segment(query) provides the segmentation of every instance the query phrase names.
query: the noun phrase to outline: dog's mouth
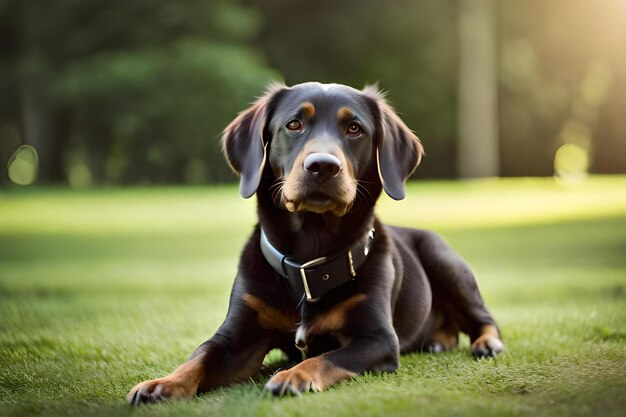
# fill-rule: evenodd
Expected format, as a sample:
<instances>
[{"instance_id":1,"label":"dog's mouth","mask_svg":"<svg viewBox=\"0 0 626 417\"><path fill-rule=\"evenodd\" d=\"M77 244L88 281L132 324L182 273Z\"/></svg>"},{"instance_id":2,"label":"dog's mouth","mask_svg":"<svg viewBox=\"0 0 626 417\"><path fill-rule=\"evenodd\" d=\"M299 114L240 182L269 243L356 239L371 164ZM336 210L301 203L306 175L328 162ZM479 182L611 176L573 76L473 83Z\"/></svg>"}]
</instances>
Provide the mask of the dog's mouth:
<instances>
[{"instance_id":1,"label":"dog's mouth","mask_svg":"<svg viewBox=\"0 0 626 417\"><path fill-rule=\"evenodd\" d=\"M317 213L324 213L331 212L338 216L342 216L351 208L349 203L342 202L320 191L316 191L299 198L289 199L285 199L285 206L288 211L293 212L301 212L305 211Z\"/></svg>"}]
</instances>

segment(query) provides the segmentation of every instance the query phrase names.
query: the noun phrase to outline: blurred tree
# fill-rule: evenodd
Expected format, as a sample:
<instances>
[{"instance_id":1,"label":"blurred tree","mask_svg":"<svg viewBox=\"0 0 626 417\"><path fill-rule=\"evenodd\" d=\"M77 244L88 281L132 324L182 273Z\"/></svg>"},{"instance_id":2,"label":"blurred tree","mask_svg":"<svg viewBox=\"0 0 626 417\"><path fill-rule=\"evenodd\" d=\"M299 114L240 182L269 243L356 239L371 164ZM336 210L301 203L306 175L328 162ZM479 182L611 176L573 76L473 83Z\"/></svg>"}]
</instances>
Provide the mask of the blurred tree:
<instances>
[{"instance_id":1,"label":"blurred tree","mask_svg":"<svg viewBox=\"0 0 626 417\"><path fill-rule=\"evenodd\" d=\"M60 0L53 2L42 0L0 3L0 59L3 75L0 79L0 132L21 132L22 140L38 147L41 159L41 176L48 181L62 180L66 175L72 183L108 182L182 181L193 182L231 178L230 173L219 152L217 138L224 125L270 80L278 76L264 64L261 56L245 45L258 29L259 21L254 11L233 1L224 1L89 0Z\"/></svg>"},{"instance_id":2,"label":"blurred tree","mask_svg":"<svg viewBox=\"0 0 626 417\"><path fill-rule=\"evenodd\" d=\"M463 131L473 133L470 146L490 158L476 161L486 166L498 160L501 175L553 175L556 150L566 144L591 162L591 172L626 172L626 56L623 51L626 38L626 3L621 0L569 0L496 2L498 115L499 153L494 159L494 142L479 146L477 141L493 135L472 130L476 124L489 127L492 104L478 97L493 97L493 93L472 81L459 85L459 55L485 62L477 52L461 45L485 29L483 23L469 24L466 34L459 33L458 14L463 4L478 5L473 0L360 0L301 2L290 0L132 0L0 0L0 163L4 166L14 150L25 141L39 149L41 179L75 184L108 183L221 181L233 178L221 156L217 138L222 128L261 91L268 80L284 78L288 84L312 80L344 83L357 87L378 81L405 121L422 139L428 153L416 175L420 177L451 177L459 174L459 160L470 157L457 130L458 108L475 111L475 116L462 110ZM497 75L482 72L482 81ZM463 84L474 88L463 93Z\"/></svg>"},{"instance_id":3,"label":"blurred tree","mask_svg":"<svg viewBox=\"0 0 626 417\"><path fill-rule=\"evenodd\" d=\"M458 75L459 79L458 99L459 107L459 128L457 160L459 176L463 178L484 177L493 177L499 175L499 141L497 129L497 70L494 7L492 0L459 0L459 44L460 54Z\"/></svg>"}]
</instances>

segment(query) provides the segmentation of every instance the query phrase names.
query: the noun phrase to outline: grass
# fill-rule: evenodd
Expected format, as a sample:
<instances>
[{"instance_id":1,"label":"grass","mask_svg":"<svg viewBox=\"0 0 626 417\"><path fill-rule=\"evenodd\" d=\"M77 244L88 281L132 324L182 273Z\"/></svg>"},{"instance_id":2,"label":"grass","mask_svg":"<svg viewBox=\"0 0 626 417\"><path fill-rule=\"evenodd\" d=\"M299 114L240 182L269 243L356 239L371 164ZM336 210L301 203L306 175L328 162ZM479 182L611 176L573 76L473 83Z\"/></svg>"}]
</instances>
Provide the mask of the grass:
<instances>
[{"instance_id":1,"label":"grass","mask_svg":"<svg viewBox=\"0 0 626 417\"><path fill-rule=\"evenodd\" d=\"M469 261L477 273L484 297L503 330L507 349L497 360L471 360L466 337L459 350L444 354L403 356L397 374L365 375L340 384L321 394L308 394L298 398L273 399L262 391L265 377L212 392L195 399L130 409L123 400L128 390L139 381L167 374L223 321L238 254L254 222L254 201L241 200L233 186L206 188L148 188L75 190L59 189L7 189L0 191L0 416L170 416L174 415L263 416L454 416L619 416L626 404L626 177L597 177L577 186L567 186L550 179L525 179L464 182L422 182L410 184L407 201L396 203L383 196L378 214L389 223L434 228L443 234Z\"/></svg>"}]
</instances>

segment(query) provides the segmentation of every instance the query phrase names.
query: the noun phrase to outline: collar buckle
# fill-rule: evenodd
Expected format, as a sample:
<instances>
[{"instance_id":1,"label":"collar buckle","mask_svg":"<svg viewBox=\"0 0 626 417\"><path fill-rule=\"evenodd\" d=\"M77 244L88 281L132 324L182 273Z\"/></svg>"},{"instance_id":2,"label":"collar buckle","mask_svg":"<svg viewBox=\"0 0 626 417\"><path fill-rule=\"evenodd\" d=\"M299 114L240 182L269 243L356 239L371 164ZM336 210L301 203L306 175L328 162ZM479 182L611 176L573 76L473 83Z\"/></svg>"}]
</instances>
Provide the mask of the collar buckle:
<instances>
[{"instance_id":1,"label":"collar buckle","mask_svg":"<svg viewBox=\"0 0 626 417\"><path fill-rule=\"evenodd\" d=\"M319 257L305 263L300 266L299 270L302 280L304 288L307 301L316 301L320 298L312 298L311 292L309 286L306 273L306 268L310 268L310 267L324 263L327 259L327 257Z\"/></svg>"}]
</instances>

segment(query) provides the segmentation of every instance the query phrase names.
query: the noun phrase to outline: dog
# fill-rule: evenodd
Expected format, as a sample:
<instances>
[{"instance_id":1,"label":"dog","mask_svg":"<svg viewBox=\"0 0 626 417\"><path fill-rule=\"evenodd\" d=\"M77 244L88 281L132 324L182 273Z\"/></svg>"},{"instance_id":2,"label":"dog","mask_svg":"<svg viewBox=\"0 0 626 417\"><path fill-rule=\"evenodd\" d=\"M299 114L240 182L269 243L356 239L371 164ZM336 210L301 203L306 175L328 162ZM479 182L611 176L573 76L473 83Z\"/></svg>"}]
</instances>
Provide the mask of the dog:
<instances>
[{"instance_id":1,"label":"dog","mask_svg":"<svg viewBox=\"0 0 626 417\"><path fill-rule=\"evenodd\" d=\"M280 84L271 85L262 97L235 118L224 131L222 139L224 153L232 169L240 176L240 194L246 199L256 193L258 222L241 255L226 319L213 336L198 347L188 360L166 377L140 383L131 390L126 399L133 405L173 398L185 398L256 375L270 349L281 349L294 366L274 374L264 387L274 395L299 394L309 391L322 391L340 381L368 372L392 372L398 369L400 354L418 351L441 352L457 347L460 331L469 335L474 357L493 357L504 349L499 330L481 297L474 276L466 262L434 232L382 225L374 213L375 203L383 190L395 201L405 198L405 182L420 162L424 149L418 138L403 122L374 85L358 90L344 85L309 82L290 87Z\"/></svg>"}]
</instances>

